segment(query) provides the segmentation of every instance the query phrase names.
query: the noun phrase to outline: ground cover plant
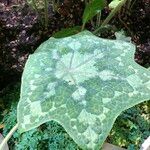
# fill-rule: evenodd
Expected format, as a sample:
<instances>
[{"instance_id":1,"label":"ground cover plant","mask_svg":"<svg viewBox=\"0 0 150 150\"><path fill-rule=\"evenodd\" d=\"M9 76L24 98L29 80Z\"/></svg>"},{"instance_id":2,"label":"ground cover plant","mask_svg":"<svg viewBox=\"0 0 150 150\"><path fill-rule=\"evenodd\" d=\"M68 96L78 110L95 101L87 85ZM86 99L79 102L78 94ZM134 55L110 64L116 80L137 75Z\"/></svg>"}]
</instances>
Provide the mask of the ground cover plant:
<instances>
[{"instance_id":1,"label":"ground cover plant","mask_svg":"<svg viewBox=\"0 0 150 150\"><path fill-rule=\"evenodd\" d=\"M102 8L93 7L90 12L94 13L94 15L83 15L83 21L86 17L88 21L84 21L81 30L82 32L75 35L64 38L57 39L55 38L51 38L44 43L28 58L22 78L20 101L18 105L17 122L18 122L12 130L13 133L17 128L22 132L32 129L48 121L53 120L61 124L64 128L79 146L84 149L99 149L102 145L112 127L113 124L119 114L123 111L139 103L149 99L150 81L150 73L147 69L140 66L136 63L134 61L135 46L128 42L123 41L125 38L117 38L117 40L108 40L96 37L88 31L83 31L85 27L85 22L89 21L95 14L100 12L97 10ZM110 14L98 29L93 33L96 33L103 28L104 24L108 23L120 8L121 7L115 7L114 11ZM12 132L5 139L1 146L11 137ZM89 46L84 44L88 42ZM61 34L65 34L61 30ZM36 66L38 62L40 65Z\"/></svg>"}]
</instances>

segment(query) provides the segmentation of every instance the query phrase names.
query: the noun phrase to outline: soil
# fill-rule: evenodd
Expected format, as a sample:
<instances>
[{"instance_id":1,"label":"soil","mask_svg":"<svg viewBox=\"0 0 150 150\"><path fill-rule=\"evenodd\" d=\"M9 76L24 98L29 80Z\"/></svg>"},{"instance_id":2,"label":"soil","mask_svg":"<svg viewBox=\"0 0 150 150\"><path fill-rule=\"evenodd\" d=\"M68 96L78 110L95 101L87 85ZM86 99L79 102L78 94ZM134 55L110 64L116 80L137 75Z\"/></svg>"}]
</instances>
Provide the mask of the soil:
<instances>
[{"instance_id":1,"label":"soil","mask_svg":"<svg viewBox=\"0 0 150 150\"><path fill-rule=\"evenodd\" d=\"M22 72L26 61L29 55L29 54L33 53L36 48L43 42L49 38L53 33L58 31L62 28L73 27L71 26L82 24L80 19L84 9L79 9L80 7L83 8L83 3L79 0L80 1L73 0L68 3L60 3L58 7L59 7L59 11L54 13L52 9L51 5L49 5L49 23L48 30L44 30L40 23L39 17L32 8L27 5L24 1L19 2L19 3L15 0L11 0L7 1L3 0L0 4L0 42L1 40L0 47L1 51L0 52L0 91L8 85L13 82L20 81Z\"/></svg>"},{"instance_id":2,"label":"soil","mask_svg":"<svg viewBox=\"0 0 150 150\"><path fill-rule=\"evenodd\" d=\"M150 1L148 0L137 0L133 6L132 10L129 12L128 13L130 14L128 18L130 21L128 26L132 33L132 41L136 44L137 48L137 50L135 54L135 61L141 65L147 67L149 67L150 65Z\"/></svg>"},{"instance_id":3,"label":"soil","mask_svg":"<svg viewBox=\"0 0 150 150\"><path fill-rule=\"evenodd\" d=\"M50 37L54 33L58 31L62 28L72 27L76 25L81 25L81 18L83 13L84 3L79 0L65 0L59 3L58 6L57 12L54 12L50 4L49 7L49 23L48 30L43 29L43 26L41 26L38 14L22 0L0 0L0 50L0 91L1 91L10 84L13 84L13 82L20 81L22 72L26 61L29 55L29 54L33 53L36 48L44 41ZM141 65L145 67L150 67L150 0L137 0L132 9L133 10L121 12L110 22L118 28L124 28L132 38L132 41L137 45L137 50L135 56L135 61ZM114 35L114 32L107 32L101 37L107 37L109 38ZM108 7L104 11L105 16L109 14ZM124 21L122 23L119 18Z\"/></svg>"}]
</instances>

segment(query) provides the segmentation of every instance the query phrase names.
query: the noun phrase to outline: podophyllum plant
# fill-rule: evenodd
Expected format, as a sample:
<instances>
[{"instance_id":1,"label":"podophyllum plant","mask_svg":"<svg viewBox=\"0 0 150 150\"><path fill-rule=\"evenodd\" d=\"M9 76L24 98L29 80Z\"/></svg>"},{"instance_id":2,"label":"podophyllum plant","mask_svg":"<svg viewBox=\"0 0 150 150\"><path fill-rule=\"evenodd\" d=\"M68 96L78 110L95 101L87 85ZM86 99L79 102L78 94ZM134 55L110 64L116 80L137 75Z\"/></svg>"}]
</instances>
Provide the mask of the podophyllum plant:
<instances>
[{"instance_id":1,"label":"podophyllum plant","mask_svg":"<svg viewBox=\"0 0 150 150\"><path fill-rule=\"evenodd\" d=\"M123 111L139 103L150 99L150 71L144 68L135 63L134 58L135 47L133 44L119 40L109 40L96 37L88 31L84 31L80 33L69 37L57 39L51 38L42 44L40 46L28 59L23 73L22 80L20 99L17 110L18 116L17 115L18 122L2 143L0 149L11 136L13 132L17 129L22 133L37 127L47 121L54 120L61 124L77 144L84 149L91 149L96 150L100 148L108 135L118 115Z\"/></svg>"}]
</instances>

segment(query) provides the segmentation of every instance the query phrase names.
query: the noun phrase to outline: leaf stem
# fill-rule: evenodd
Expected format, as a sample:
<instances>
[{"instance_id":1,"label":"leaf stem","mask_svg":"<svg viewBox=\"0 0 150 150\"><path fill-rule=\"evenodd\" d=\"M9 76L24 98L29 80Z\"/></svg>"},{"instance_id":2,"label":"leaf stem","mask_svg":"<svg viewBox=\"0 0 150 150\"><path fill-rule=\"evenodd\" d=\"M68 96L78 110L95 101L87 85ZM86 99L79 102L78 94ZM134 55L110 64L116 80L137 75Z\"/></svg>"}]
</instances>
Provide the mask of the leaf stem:
<instances>
[{"instance_id":1,"label":"leaf stem","mask_svg":"<svg viewBox=\"0 0 150 150\"><path fill-rule=\"evenodd\" d=\"M83 23L82 26L81 31L83 31L85 27L85 23Z\"/></svg>"},{"instance_id":2,"label":"leaf stem","mask_svg":"<svg viewBox=\"0 0 150 150\"><path fill-rule=\"evenodd\" d=\"M3 150L4 145L6 144L13 134L18 128L18 122L11 130L4 139L0 145L0 150Z\"/></svg>"}]
</instances>

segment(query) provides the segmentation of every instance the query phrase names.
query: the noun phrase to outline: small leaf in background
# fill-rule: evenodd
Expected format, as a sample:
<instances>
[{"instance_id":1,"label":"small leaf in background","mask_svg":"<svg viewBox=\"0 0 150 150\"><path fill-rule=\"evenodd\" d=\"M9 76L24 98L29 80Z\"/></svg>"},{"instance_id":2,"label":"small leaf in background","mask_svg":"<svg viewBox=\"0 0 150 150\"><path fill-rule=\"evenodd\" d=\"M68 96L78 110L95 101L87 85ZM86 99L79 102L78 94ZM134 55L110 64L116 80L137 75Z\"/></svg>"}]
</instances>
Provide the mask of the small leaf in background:
<instances>
[{"instance_id":1,"label":"small leaf in background","mask_svg":"<svg viewBox=\"0 0 150 150\"><path fill-rule=\"evenodd\" d=\"M3 148L2 150L9 150L8 145L7 143ZM0 144L1 144L4 138L1 133L0 135Z\"/></svg>"},{"instance_id":2,"label":"small leaf in background","mask_svg":"<svg viewBox=\"0 0 150 150\"><path fill-rule=\"evenodd\" d=\"M87 23L90 19L91 19L97 14L105 7L106 3L106 1L104 0L93 0L93 1L86 5L83 15L82 20L83 24Z\"/></svg>"},{"instance_id":3,"label":"small leaf in background","mask_svg":"<svg viewBox=\"0 0 150 150\"><path fill-rule=\"evenodd\" d=\"M59 31L53 34L52 37L57 38L61 38L70 36L76 34L80 32L81 28L80 26L76 26L71 28L62 29Z\"/></svg>"},{"instance_id":4,"label":"small leaf in background","mask_svg":"<svg viewBox=\"0 0 150 150\"><path fill-rule=\"evenodd\" d=\"M113 0L109 5L108 4L109 8L113 9L117 7L116 6L122 1L120 0Z\"/></svg>"}]
</instances>

